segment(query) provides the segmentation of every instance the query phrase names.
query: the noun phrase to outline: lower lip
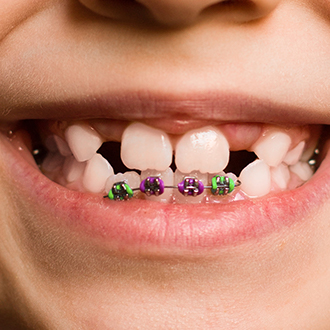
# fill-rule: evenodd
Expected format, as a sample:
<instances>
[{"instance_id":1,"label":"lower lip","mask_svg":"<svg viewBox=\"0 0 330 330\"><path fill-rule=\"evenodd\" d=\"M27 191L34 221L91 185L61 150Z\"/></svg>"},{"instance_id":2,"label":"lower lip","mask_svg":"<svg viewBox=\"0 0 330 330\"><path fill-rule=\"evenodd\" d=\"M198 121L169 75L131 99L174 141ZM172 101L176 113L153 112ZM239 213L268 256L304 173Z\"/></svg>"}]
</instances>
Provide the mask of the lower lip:
<instances>
[{"instance_id":1,"label":"lower lip","mask_svg":"<svg viewBox=\"0 0 330 330\"><path fill-rule=\"evenodd\" d=\"M49 221L55 217L60 220L59 225L87 240L96 240L109 249L132 255L180 255L197 254L212 250L235 245L279 231L307 218L326 201L330 199L330 155L328 154L321 166L311 180L300 188L271 196L252 200L237 201L225 204L190 204L165 204L135 199L128 201L116 202L101 198L103 196L71 191L52 182L26 160L15 144L12 143L4 136L1 141L9 157L5 157L7 170L12 178L16 179L12 186L19 190L19 195L49 214Z\"/></svg>"}]
</instances>

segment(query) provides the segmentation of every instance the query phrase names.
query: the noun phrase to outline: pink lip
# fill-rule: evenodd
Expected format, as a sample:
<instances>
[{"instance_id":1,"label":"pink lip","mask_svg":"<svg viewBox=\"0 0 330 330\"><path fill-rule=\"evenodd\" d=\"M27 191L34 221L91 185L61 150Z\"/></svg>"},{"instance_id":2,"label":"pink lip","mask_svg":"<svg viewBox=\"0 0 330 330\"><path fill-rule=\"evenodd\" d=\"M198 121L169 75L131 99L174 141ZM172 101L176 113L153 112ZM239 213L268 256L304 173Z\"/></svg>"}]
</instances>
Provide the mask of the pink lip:
<instances>
[{"instance_id":1,"label":"pink lip","mask_svg":"<svg viewBox=\"0 0 330 330\"><path fill-rule=\"evenodd\" d=\"M95 240L112 250L133 255L199 255L211 250L239 244L243 242L273 233L300 221L310 220L310 215L330 197L330 155L328 154L318 171L309 182L297 189L271 196L249 201L239 201L226 204L180 205L164 204L141 200L132 200L125 202L116 202L105 199L101 196L71 191L54 183L47 178L27 161L7 138L1 138L3 146L8 152L6 162L9 173L14 178L20 195L34 205L45 210L59 221L59 226L64 226L69 231L87 239Z\"/></svg>"},{"instance_id":2,"label":"pink lip","mask_svg":"<svg viewBox=\"0 0 330 330\"><path fill-rule=\"evenodd\" d=\"M31 105L6 114L5 121L11 121L29 119L43 119L68 120L98 118L104 118L133 121L142 121L147 120L152 126L152 121L156 122L162 119L196 123L204 121L211 122L256 122L297 125L312 124L330 124L327 114L313 111L309 108L304 108L288 104L281 104L270 99L262 99L253 96L229 92L188 93L184 95L172 95L142 91L126 91L112 95L92 95L87 98L83 96L74 97L56 103ZM43 112L39 109L48 109Z\"/></svg>"}]
</instances>

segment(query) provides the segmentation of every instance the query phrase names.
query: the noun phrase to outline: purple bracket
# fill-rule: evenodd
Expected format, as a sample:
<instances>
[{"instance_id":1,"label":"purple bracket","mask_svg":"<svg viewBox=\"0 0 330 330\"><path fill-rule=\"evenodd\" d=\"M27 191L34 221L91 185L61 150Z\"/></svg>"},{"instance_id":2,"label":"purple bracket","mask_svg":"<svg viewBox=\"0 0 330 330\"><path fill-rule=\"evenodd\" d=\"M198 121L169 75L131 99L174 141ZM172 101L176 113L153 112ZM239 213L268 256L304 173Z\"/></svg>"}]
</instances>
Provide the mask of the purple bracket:
<instances>
[{"instance_id":1,"label":"purple bracket","mask_svg":"<svg viewBox=\"0 0 330 330\"><path fill-rule=\"evenodd\" d=\"M149 196L153 195L158 196L164 193L164 181L158 177L148 177L140 183L140 191L144 193L148 196Z\"/></svg>"},{"instance_id":2,"label":"purple bracket","mask_svg":"<svg viewBox=\"0 0 330 330\"><path fill-rule=\"evenodd\" d=\"M194 196L194 197L203 193L204 189L204 185L203 185L202 181L201 181L194 177L185 177L183 181L178 184L178 188L179 192L185 196Z\"/></svg>"}]
</instances>

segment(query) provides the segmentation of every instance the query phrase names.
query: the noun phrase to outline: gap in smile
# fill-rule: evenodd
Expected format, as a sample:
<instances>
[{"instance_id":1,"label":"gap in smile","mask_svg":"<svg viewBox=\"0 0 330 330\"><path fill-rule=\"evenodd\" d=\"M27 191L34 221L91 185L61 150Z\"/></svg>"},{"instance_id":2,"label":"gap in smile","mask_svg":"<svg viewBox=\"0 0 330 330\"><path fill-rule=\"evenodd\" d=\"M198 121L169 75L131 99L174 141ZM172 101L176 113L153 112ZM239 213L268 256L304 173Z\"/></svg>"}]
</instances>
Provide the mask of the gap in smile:
<instances>
[{"instance_id":1,"label":"gap in smile","mask_svg":"<svg viewBox=\"0 0 330 330\"><path fill-rule=\"evenodd\" d=\"M31 144L29 148L40 170L51 180L71 190L99 194L101 198L106 195L120 182L124 182L134 190L134 198L170 203L228 203L239 200L258 198L279 192L295 189L309 180L320 164L321 159L317 161L318 154L322 153L321 146L322 125L310 125L285 127L259 123L234 123L210 125L189 130L181 134L175 134L138 122L92 119L94 120L69 122L65 121L27 121L20 132L28 131L31 137ZM166 187L160 196L143 194L139 189L142 181L156 177L161 179ZM197 179L207 188L197 196L185 195L176 187L188 177ZM213 194L211 188L215 177L229 179L235 184L227 195L222 188ZM11 139L16 134L12 132Z\"/></svg>"}]
</instances>

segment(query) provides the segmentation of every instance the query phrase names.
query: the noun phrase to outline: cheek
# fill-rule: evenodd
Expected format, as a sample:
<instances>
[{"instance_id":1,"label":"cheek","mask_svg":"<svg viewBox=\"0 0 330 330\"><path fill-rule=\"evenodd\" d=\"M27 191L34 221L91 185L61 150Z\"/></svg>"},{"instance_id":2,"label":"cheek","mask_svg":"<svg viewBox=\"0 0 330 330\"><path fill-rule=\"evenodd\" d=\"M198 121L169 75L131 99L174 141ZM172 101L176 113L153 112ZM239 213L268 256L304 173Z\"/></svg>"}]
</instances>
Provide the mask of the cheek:
<instances>
[{"instance_id":1,"label":"cheek","mask_svg":"<svg viewBox=\"0 0 330 330\"><path fill-rule=\"evenodd\" d=\"M13 0L15 1L9 0L2 0L0 6L0 15L1 19L0 24L0 40L2 40L6 35L23 22L31 16L38 12L42 8L54 1L49 0Z\"/></svg>"}]
</instances>

